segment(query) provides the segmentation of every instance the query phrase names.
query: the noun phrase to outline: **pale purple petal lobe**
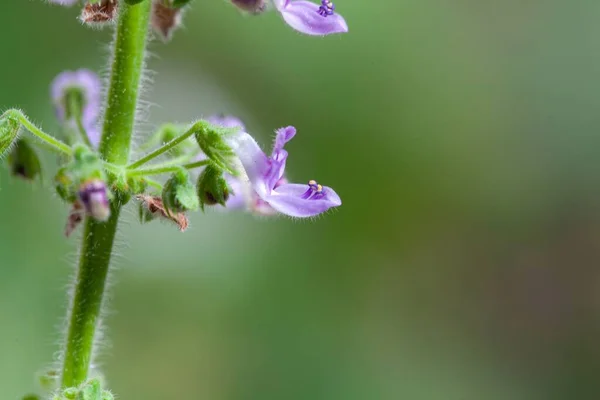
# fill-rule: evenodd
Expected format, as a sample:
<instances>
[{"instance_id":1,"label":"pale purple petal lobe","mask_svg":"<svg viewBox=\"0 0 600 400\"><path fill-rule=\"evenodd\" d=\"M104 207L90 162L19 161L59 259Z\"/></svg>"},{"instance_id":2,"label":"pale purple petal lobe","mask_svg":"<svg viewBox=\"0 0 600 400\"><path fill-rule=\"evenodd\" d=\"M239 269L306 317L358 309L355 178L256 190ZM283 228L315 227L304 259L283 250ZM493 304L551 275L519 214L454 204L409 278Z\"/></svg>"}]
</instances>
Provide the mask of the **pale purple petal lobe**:
<instances>
[{"instance_id":1,"label":"pale purple petal lobe","mask_svg":"<svg viewBox=\"0 0 600 400\"><path fill-rule=\"evenodd\" d=\"M294 217L303 218L315 216L324 212L330 209L341 205L341 199L334 190L328 187L321 187L319 192L312 189L310 185L290 184L285 184L276 188L266 200L276 210L281 213Z\"/></svg>"},{"instance_id":2,"label":"pale purple petal lobe","mask_svg":"<svg viewBox=\"0 0 600 400\"><path fill-rule=\"evenodd\" d=\"M215 115L208 118L207 117L207 121L212 124L220 126L224 128L240 128L245 131L245 126L241 120L237 118L232 116L222 115Z\"/></svg>"},{"instance_id":3,"label":"pale purple petal lobe","mask_svg":"<svg viewBox=\"0 0 600 400\"><path fill-rule=\"evenodd\" d=\"M281 2L277 3L277 7L286 23L299 32L309 35L314 35L319 36L337 33L343 33L348 32L348 27L346 21L340 14L334 13L330 15L322 15L321 6L306 0L297 0L295 1L289 1L285 3Z\"/></svg>"}]
</instances>

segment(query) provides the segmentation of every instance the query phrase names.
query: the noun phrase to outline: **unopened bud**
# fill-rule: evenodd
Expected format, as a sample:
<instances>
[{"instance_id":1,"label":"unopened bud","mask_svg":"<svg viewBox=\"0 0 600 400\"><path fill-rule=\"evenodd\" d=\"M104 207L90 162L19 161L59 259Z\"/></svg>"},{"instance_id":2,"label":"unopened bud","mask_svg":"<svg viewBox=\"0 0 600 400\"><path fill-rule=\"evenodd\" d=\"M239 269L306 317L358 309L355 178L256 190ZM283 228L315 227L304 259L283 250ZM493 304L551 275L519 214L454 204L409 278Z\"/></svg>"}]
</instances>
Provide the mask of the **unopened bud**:
<instances>
[{"instance_id":1,"label":"unopened bud","mask_svg":"<svg viewBox=\"0 0 600 400\"><path fill-rule=\"evenodd\" d=\"M194 186L190 180L189 173L184 170L180 170L172 175L170 179L163 185L162 200L167 211L182 212L190 210L194 210L199 207L199 203Z\"/></svg>"},{"instance_id":2,"label":"unopened bud","mask_svg":"<svg viewBox=\"0 0 600 400\"><path fill-rule=\"evenodd\" d=\"M219 204L224 206L230 195L230 190L224 177L221 169L211 164L209 164L198 178L197 187L198 198L199 198L201 207L204 211L204 205L212 205Z\"/></svg>"},{"instance_id":3,"label":"unopened bud","mask_svg":"<svg viewBox=\"0 0 600 400\"><path fill-rule=\"evenodd\" d=\"M36 153L27 141L23 140L18 140L15 146L9 154L8 159L12 175L20 178L31 181L35 179L41 172L41 163Z\"/></svg>"},{"instance_id":4,"label":"unopened bud","mask_svg":"<svg viewBox=\"0 0 600 400\"><path fill-rule=\"evenodd\" d=\"M2 157L11 147L17 138L20 126L20 122L12 113L8 112L1 116L0 117L0 157Z\"/></svg>"},{"instance_id":5,"label":"unopened bud","mask_svg":"<svg viewBox=\"0 0 600 400\"><path fill-rule=\"evenodd\" d=\"M78 197L86 212L89 216L99 221L106 221L110 216L109 193L105 183L100 180L95 179L84 182L81 186L78 193Z\"/></svg>"},{"instance_id":6,"label":"unopened bud","mask_svg":"<svg viewBox=\"0 0 600 400\"><path fill-rule=\"evenodd\" d=\"M265 0L231 0L233 4L243 11L256 15L261 13L265 11L267 7Z\"/></svg>"},{"instance_id":7,"label":"unopened bud","mask_svg":"<svg viewBox=\"0 0 600 400\"><path fill-rule=\"evenodd\" d=\"M118 4L118 0L102 0L94 2L87 2L80 16L80 20L85 24L96 27L102 27L105 25L113 23L117 14Z\"/></svg>"},{"instance_id":8,"label":"unopened bud","mask_svg":"<svg viewBox=\"0 0 600 400\"><path fill-rule=\"evenodd\" d=\"M154 1L151 21L154 31L165 41L170 40L174 31L181 25L183 14L183 8L177 7L167 1Z\"/></svg>"}]
</instances>

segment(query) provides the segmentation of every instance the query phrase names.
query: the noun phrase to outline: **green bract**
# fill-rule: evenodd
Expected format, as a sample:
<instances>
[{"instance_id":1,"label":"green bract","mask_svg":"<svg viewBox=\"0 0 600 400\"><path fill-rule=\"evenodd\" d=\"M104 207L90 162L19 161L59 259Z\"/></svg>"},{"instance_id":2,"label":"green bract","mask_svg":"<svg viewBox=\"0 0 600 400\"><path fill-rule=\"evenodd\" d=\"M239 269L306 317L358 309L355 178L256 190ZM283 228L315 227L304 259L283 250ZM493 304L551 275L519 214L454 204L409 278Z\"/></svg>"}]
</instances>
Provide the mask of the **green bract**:
<instances>
[{"instance_id":1,"label":"green bract","mask_svg":"<svg viewBox=\"0 0 600 400\"><path fill-rule=\"evenodd\" d=\"M6 113L0 117L0 157L4 155L15 141L17 139L20 126L20 123L17 118L10 113Z\"/></svg>"},{"instance_id":2,"label":"green bract","mask_svg":"<svg viewBox=\"0 0 600 400\"><path fill-rule=\"evenodd\" d=\"M27 180L34 180L37 176L41 174L41 164L38 155L27 141L19 138L14 148L10 152L8 156L8 162L10 166L12 175Z\"/></svg>"},{"instance_id":3,"label":"green bract","mask_svg":"<svg viewBox=\"0 0 600 400\"><path fill-rule=\"evenodd\" d=\"M196 210L199 206L199 201L194 186L190 180L189 174L186 170L181 170L174 173L169 180L168 179L163 188L162 197L163 203L166 209L173 212L182 212L190 210Z\"/></svg>"},{"instance_id":4,"label":"green bract","mask_svg":"<svg viewBox=\"0 0 600 400\"><path fill-rule=\"evenodd\" d=\"M226 181L223 176L223 171L214 165L210 164L204 170L198 179L197 186L197 190L198 196L202 210L204 210L205 205L212 205L219 204L224 206L229 197L230 191Z\"/></svg>"}]
</instances>

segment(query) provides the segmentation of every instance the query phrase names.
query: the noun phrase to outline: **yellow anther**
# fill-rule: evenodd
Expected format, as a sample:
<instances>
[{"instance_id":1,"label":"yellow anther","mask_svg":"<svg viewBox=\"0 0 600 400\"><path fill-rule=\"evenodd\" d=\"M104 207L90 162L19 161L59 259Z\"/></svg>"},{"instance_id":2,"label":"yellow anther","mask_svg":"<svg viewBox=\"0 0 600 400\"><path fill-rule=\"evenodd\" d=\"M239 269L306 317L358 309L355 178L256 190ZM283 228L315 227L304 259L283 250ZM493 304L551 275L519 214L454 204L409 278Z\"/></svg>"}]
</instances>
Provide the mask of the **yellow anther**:
<instances>
[{"instance_id":1,"label":"yellow anther","mask_svg":"<svg viewBox=\"0 0 600 400\"><path fill-rule=\"evenodd\" d=\"M322 192L323 188L321 184L318 184L317 186L317 190L316 190L318 193Z\"/></svg>"},{"instance_id":2,"label":"yellow anther","mask_svg":"<svg viewBox=\"0 0 600 400\"><path fill-rule=\"evenodd\" d=\"M317 182L314 180L309 180L308 185L311 186L317 185Z\"/></svg>"}]
</instances>

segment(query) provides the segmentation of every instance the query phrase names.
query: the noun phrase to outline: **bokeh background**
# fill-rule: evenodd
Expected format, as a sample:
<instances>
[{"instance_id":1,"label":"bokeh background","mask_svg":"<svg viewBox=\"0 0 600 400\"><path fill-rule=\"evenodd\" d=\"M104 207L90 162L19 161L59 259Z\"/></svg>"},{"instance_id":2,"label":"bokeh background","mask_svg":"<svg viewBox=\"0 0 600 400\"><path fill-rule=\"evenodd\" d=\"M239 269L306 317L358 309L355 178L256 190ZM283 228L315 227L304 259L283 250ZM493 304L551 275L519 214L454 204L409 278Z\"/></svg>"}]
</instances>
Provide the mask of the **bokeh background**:
<instances>
[{"instance_id":1,"label":"bokeh background","mask_svg":"<svg viewBox=\"0 0 600 400\"><path fill-rule=\"evenodd\" d=\"M289 147L288 176L299 182L315 179L336 189L345 203L341 208L313 221L259 218L244 214L211 212L191 216L191 229L184 235L168 224L138 225L132 205L122 223L102 363L108 384L121 399L304 400L424 399L429 400L600 399L600 156L600 3L592 0L569 2L554 0L467 0L337 1L337 9L349 22L350 34L323 38L304 37L289 29L274 12L247 18L224 0L197 0L171 44L152 43L148 66L156 86L144 96L153 106L138 135L147 135L160 121L188 121L220 111L239 116L267 148L275 128L293 123L300 131ZM66 302L65 289L73 272L78 239L62 237L67 209L52 192L53 158L44 157L45 182L33 185L11 179L5 168L0 171L0 385L2 399L12 399L37 390L35 372L50 364L57 349ZM86 29L76 21L77 11L24 0L2 4L0 83L0 107L21 107L49 132L58 129L48 97L48 84L61 70L86 67L105 71L110 32Z\"/></svg>"}]
</instances>

